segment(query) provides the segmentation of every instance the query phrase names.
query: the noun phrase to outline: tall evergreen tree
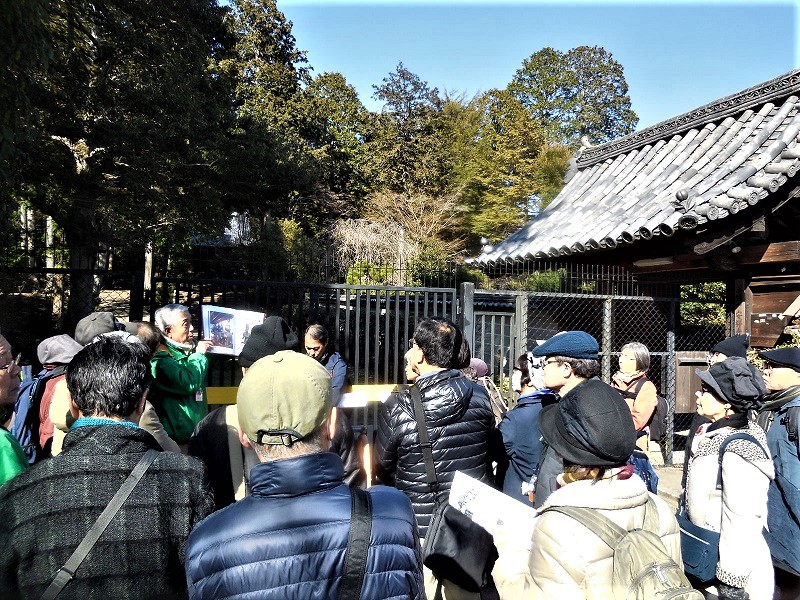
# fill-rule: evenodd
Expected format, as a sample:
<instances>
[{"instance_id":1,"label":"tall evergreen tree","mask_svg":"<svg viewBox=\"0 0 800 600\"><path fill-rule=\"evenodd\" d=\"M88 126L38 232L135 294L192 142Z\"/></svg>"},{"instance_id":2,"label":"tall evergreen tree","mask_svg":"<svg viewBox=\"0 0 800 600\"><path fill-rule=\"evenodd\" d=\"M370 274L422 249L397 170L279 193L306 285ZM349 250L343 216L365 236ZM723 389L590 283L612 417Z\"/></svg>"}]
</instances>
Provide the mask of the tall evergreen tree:
<instances>
[{"instance_id":1,"label":"tall evergreen tree","mask_svg":"<svg viewBox=\"0 0 800 600\"><path fill-rule=\"evenodd\" d=\"M28 134L16 147L13 184L3 190L5 198L23 199L60 225L70 249L70 267L95 269L100 243L143 243L149 234L179 235L197 222L211 222L223 216L215 186L206 185L213 178L216 141L226 119L225 96L210 66L223 45L222 11L212 0L167 0L157 3L112 0L104 3L53 0L48 6L46 26L50 60L30 63L28 74L31 83ZM72 277L69 315L73 322L92 308L93 278Z\"/></svg>"},{"instance_id":2,"label":"tall evergreen tree","mask_svg":"<svg viewBox=\"0 0 800 600\"><path fill-rule=\"evenodd\" d=\"M563 53L549 47L542 49L523 61L522 67L518 70L508 88L516 98L526 106L552 142L577 148L584 136L593 144L602 143L634 131L638 118L632 109L622 65L614 59L610 53L601 47L580 46Z\"/></svg>"}]
</instances>

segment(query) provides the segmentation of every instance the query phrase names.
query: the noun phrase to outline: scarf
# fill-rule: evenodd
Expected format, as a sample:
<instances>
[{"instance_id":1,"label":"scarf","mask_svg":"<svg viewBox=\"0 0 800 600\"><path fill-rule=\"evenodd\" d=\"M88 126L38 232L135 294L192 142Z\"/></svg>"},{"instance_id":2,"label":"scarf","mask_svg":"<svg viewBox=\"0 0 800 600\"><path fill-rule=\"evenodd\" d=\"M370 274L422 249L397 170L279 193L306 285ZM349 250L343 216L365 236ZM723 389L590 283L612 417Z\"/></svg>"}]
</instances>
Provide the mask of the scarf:
<instances>
[{"instance_id":1,"label":"scarf","mask_svg":"<svg viewBox=\"0 0 800 600\"><path fill-rule=\"evenodd\" d=\"M636 371L633 373L626 374L618 370L615 376L619 381L623 383L628 387L630 387L630 384L637 379L645 375L645 372L641 371Z\"/></svg>"},{"instance_id":2,"label":"scarf","mask_svg":"<svg viewBox=\"0 0 800 600\"><path fill-rule=\"evenodd\" d=\"M726 427L730 427L736 429L746 428L750 420L748 417L748 413L744 412L744 413L735 412L727 417L720 418L709 425L706 431L712 431Z\"/></svg>"},{"instance_id":3,"label":"scarf","mask_svg":"<svg viewBox=\"0 0 800 600\"><path fill-rule=\"evenodd\" d=\"M786 389L774 392L765 396L764 401L758 416L758 423L765 431L769 430L771 424L776 412L791 401L800 396L800 384Z\"/></svg>"}]
</instances>

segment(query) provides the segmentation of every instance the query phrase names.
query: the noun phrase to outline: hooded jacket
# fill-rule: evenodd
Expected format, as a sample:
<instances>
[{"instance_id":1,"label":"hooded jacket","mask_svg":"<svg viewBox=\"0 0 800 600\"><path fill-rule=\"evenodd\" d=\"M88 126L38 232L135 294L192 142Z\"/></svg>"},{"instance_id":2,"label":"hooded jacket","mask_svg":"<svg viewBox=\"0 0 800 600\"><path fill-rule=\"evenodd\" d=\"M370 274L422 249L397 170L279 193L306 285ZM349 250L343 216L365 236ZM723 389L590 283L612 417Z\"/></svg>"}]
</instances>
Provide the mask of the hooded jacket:
<instances>
[{"instance_id":1,"label":"hooded jacket","mask_svg":"<svg viewBox=\"0 0 800 600\"><path fill-rule=\"evenodd\" d=\"M155 408L165 430L170 437L180 444L188 443L195 427L208 412L205 383L208 366L208 358L205 354L191 351L186 345L178 344L162 336L162 342L158 347L151 360L151 369L154 380L148 398Z\"/></svg>"},{"instance_id":2,"label":"hooded jacket","mask_svg":"<svg viewBox=\"0 0 800 600\"><path fill-rule=\"evenodd\" d=\"M532 506L527 495L522 495L522 482L529 483L538 466L544 446L539 425L539 415L543 407L557 402L557 397L550 389L541 389L520 397L515 407L506 413L498 428L502 436L503 449L509 463L503 482L503 492L526 505Z\"/></svg>"},{"instance_id":3,"label":"hooded jacket","mask_svg":"<svg viewBox=\"0 0 800 600\"><path fill-rule=\"evenodd\" d=\"M329 451L257 464L251 472L252 495L217 512L196 527L189 539L185 564L191 599L246 598L280 599L337 598L350 528L351 502L349 489L344 483L341 459ZM368 490L372 501L372 526L362 598L419 600L424 598L420 546L409 501L395 489L374 485Z\"/></svg>"},{"instance_id":4,"label":"hooded jacket","mask_svg":"<svg viewBox=\"0 0 800 600\"><path fill-rule=\"evenodd\" d=\"M766 436L758 425L750 422L745 428L735 429L727 426L714 428L710 426L696 435L688 468L686 492L688 515L692 523L720 533L720 558L717 568L717 579L733 587L746 589L752 600L772 599L774 585L771 554L761 531L767 524L767 498L770 481L774 478L773 462L766 454ZM736 432L746 432L760 441L760 448L748 440L734 440L727 446L722 463L722 490L717 490L716 485L719 468L719 450L725 438Z\"/></svg>"},{"instance_id":5,"label":"hooded jacket","mask_svg":"<svg viewBox=\"0 0 800 600\"><path fill-rule=\"evenodd\" d=\"M485 483L491 483L489 439L494 429L495 421L488 396L484 388L466 378L457 370L443 370L417 380L432 448L432 452L438 483L438 494L441 499L446 499L456 471L461 471ZM376 473L380 481L404 492L411 501L420 531L420 537L424 538L436 504L434 492L426 481L425 463L419 442L419 435L410 391L404 390L392 395L379 409L375 451L378 461Z\"/></svg>"},{"instance_id":6,"label":"hooded jacket","mask_svg":"<svg viewBox=\"0 0 800 600\"><path fill-rule=\"evenodd\" d=\"M533 590L524 597L569 600L605 600L612 597L613 550L598 537L572 517L560 513L546 512L537 519L533 534L529 564ZM678 565L682 564L679 527L670 507L661 499L649 493L643 481L635 476L625 480L607 479L595 482L586 480L573 482L554 491L545 502L541 510L551 506L570 506L596 509L624 529L629 530L643 527L647 500L652 497L658 510L659 533L668 554Z\"/></svg>"}]
</instances>

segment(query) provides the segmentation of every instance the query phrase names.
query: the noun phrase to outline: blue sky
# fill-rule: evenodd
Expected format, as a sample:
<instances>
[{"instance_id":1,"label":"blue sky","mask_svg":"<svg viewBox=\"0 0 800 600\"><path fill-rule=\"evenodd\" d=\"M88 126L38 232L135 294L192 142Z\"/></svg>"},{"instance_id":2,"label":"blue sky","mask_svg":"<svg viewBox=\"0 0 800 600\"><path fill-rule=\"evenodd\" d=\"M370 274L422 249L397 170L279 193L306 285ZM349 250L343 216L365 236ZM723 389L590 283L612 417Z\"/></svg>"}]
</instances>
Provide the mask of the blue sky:
<instances>
[{"instance_id":1,"label":"blue sky","mask_svg":"<svg viewBox=\"0 0 800 600\"><path fill-rule=\"evenodd\" d=\"M327 71L342 73L369 109L379 110L381 105L372 99L372 84L378 84L402 61L406 67L441 92L471 96L485 90L507 86L524 59L548 45L564 52L579 45L601 45L623 65L633 109L640 117L638 130L774 77L800 66L797 35L800 11L795 1L695 1L679 0L657 3L620 0L614 3L580 0L557 4L526 0L495 2L468 0L406 0L401 3L355 0L278 0L278 7L292 23L298 47L306 51L315 75Z\"/></svg>"}]
</instances>

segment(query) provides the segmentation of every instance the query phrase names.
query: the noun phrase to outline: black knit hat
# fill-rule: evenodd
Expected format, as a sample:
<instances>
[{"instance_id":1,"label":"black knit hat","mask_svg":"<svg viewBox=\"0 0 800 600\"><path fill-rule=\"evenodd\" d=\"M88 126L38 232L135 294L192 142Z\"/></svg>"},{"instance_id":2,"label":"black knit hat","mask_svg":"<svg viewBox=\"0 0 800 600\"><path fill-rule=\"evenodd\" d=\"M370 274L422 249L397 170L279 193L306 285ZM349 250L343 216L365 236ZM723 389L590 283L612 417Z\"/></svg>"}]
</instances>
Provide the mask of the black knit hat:
<instances>
[{"instance_id":1,"label":"black knit hat","mask_svg":"<svg viewBox=\"0 0 800 600\"><path fill-rule=\"evenodd\" d=\"M250 367L253 363L262 358L276 353L283 350L296 350L299 342L297 335L291 330L286 322L280 316L269 316L263 324L252 327L250 335L239 356L239 364L243 367Z\"/></svg>"},{"instance_id":2,"label":"black knit hat","mask_svg":"<svg viewBox=\"0 0 800 600\"><path fill-rule=\"evenodd\" d=\"M696 369L696 371L702 382L712 389L719 399L730 404L734 412L745 413L749 410L758 410L762 403L762 396L767 392L763 380L755 367L740 357L732 357L713 365L707 370Z\"/></svg>"},{"instance_id":3,"label":"black knit hat","mask_svg":"<svg viewBox=\"0 0 800 600\"><path fill-rule=\"evenodd\" d=\"M739 334L726 339L718 343L712 348L712 352L724 354L727 357L737 357L746 358L746 354L748 346L748 338L746 334Z\"/></svg>"},{"instance_id":4,"label":"black knit hat","mask_svg":"<svg viewBox=\"0 0 800 600\"><path fill-rule=\"evenodd\" d=\"M636 434L630 410L618 391L596 378L581 383L566 394L558 404L545 407L540 414L540 427L545 441L566 461L581 466L615 467L625 464L635 448Z\"/></svg>"}]
</instances>

